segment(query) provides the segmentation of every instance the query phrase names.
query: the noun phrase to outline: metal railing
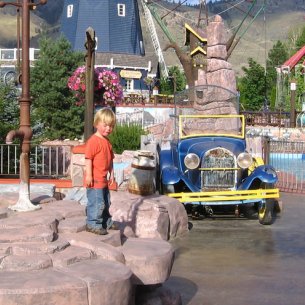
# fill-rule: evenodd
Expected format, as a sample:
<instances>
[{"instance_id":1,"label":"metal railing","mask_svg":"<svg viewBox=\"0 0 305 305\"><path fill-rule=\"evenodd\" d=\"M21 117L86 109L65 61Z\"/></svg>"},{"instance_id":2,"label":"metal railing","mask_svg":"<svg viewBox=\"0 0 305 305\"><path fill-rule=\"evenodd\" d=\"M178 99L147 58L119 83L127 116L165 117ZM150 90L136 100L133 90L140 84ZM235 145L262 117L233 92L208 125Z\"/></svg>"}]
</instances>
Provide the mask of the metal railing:
<instances>
[{"instance_id":1,"label":"metal railing","mask_svg":"<svg viewBox=\"0 0 305 305\"><path fill-rule=\"evenodd\" d=\"M16 61L17 61L18 57L18 50L17 48L11 49L1 49L0 47L0 62L4 62L11 61L9 62ZM40 49L30 48L29 51L29 60L32 61L36 60L38 58ZM22 59L22 49L19 49L19 58Z\"/></svg>"},{"instance_id":2,"label":"metal railing","mask_svg":"<svg viewBox=\"0 0 305 305\"><path fill-rule=\"evenodd\" d=\"M263 126L271 126L286 127L290 127L290 113L288 112L281 112L261 111L241 111L241 112L245 117L245 121L248 126L252 126L256 125Z\"/></svg>"},{"instance_id":3,"label":"metal railing","mask_svg":"<svg viewBox=\"0 0 305 305\"><path fill-rule=\"evenodd\" d=\"M148 96L144 95L140 93L130 93L125 95L123 100L120 104L124 106L141 105L149 105L147 106L156 105L162 105L173 106L174 104L174 96L172 95L160 94Z\"/></svg>"},{"instance_id":4,"label":"metal railing","mask_svg":"<svg viewBox=\"0 0 305 305\"><path fill-rule=\"evenodd\" d=\"M305 142L287 141L277 141L269 140L269 164L273 166L276 170L278 175L279 180L277 186L283 191L287 191L301 193L305 193Z\"/></svg>"},{"instance_id":5,"label":"metal railing","mask_svg":"<svg viewBox=\"0 0 305 305\"><path fill-rule=\"evenodd\" d=\"M37 178L66 178L70 177L71 146L62 146L64 145L56 146L50 146L34 145L31 147L30 158L30 176ZM0 144L0 177L13 178L18 176L19 174L20 144L14 144L8 145L6 144Z\"/></svg>"},{"instance_id":6,"label":"metal railing","mask_svg":"<svg viewBox=\"0 0 305 305\"><path fill-rule=\"evenodd\" d=\"M272 165L276 170L279 178L277 185L281 191L288 191L301 193L305 193L305 142L287 141L278 141L271 140L263 142L269 147L262 147L262 152L256 152L264 157L263 152L268 153L268 164ZM72 145L61 145L55 146L32 145L30 156L30 178L70 178L71 166L71 155ZM20 145L16 144L8 145L4 144L0 144L0 178L19 178Z\"/></svg>"}]
</instances>

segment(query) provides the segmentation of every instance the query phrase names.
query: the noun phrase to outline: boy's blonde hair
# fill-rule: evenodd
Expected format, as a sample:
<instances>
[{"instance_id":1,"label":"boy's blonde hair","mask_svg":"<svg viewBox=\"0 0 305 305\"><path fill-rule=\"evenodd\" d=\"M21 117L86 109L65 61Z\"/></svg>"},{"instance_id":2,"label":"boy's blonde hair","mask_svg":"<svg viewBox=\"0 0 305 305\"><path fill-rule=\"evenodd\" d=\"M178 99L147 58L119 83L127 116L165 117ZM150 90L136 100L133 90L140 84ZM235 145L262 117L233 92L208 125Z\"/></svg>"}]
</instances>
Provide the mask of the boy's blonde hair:
<instances>
[{"instance_id":1,"label":"boy's blonde hair","mask_svg":"<svg viewBox=\"0 0 305 305\"><path fill-rule=\"evenodd\" d=\"M116 122L116 117L114 112L109 108L104 108L97 111L94 117L94 126L95 126L100 122L102 122L106 124L107 125L111 126L115 127L114 126Z\"/></svg>"}]
</instances>

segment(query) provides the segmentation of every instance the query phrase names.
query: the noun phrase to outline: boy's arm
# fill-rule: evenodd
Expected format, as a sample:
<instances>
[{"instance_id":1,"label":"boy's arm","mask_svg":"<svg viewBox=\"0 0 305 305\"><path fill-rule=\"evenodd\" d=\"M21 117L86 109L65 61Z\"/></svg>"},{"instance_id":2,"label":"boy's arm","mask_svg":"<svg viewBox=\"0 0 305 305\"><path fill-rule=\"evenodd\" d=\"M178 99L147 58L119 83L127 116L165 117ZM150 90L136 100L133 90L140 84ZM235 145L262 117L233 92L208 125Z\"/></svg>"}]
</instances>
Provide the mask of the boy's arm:
<instances>
[{"instance_id":1,"label":"boy's arm","mask_svg":"<svg viewBox=\"0 0 305 305\"><path fill-rule=\"evenodd\" d=\"M87 187L91 187L93 185L93 181L92 164L92 160L90 159L85 159L85 182Z\"/></svg>"},{"instance_id":2,"label":"boy's arm","mask_svg":"<svg viewBox=\"0 0 305 305\"><path fill-rule=\"evenodd\" d=\"M114 180L114 171L113 166L113 162L112 160L109 168L110 177L109 175L109 184L112 184Z\"/></svg>"}]
</instances>

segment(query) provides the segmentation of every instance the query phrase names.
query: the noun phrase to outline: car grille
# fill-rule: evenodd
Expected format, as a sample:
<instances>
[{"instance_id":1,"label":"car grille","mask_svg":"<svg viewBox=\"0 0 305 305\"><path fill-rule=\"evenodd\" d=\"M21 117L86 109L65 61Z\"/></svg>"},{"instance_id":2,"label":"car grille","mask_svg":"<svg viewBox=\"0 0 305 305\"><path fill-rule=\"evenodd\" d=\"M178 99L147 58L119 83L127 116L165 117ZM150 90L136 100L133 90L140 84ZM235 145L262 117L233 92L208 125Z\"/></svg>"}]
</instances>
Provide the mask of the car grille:
<instances>
[{"instance_id":1,"label":"car grille","mask_svg":"<svg viewBox=\"0 0 305 305\"><path fill-rule=\"evenodd\" d=\"M234 154L227 150L223 148L216 148L206 152L202 160L201 167L202 173L201 171L202 191L221 190L230 189L234 187L236 179L237 171L232 168L236 168L236 163Z\"/></svg>"}]
</instances>

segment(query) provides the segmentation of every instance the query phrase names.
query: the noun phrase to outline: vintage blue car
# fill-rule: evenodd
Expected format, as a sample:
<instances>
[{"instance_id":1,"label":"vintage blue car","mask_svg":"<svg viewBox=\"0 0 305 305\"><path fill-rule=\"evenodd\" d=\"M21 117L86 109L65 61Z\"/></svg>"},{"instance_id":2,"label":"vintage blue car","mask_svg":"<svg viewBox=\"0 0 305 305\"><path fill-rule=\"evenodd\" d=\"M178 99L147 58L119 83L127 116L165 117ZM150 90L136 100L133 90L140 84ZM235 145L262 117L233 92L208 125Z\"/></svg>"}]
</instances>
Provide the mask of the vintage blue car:
<instances>
[{"instance_id":1,"label":"vintage blue car","mask_svg":"<svg viewBox=\"0 0 305 305\"><path fill-rule=\"evenodd\" d=\"M265 165L262 158L255 158L246 150L245 129L245 120L243 115L214 115L210 116L202 115L185 114L176 116L177 124L177 133L170 143L170 147L161 150L159 154L159 174L161 193L177 199L184 204L193 217L216 216L220 213L230 213L239 217L257 218L261 224L268 225L273 224L278 206L279 190L274 186L278 179L275 169L269 165Z\"/></svg>"}]
</instances>

